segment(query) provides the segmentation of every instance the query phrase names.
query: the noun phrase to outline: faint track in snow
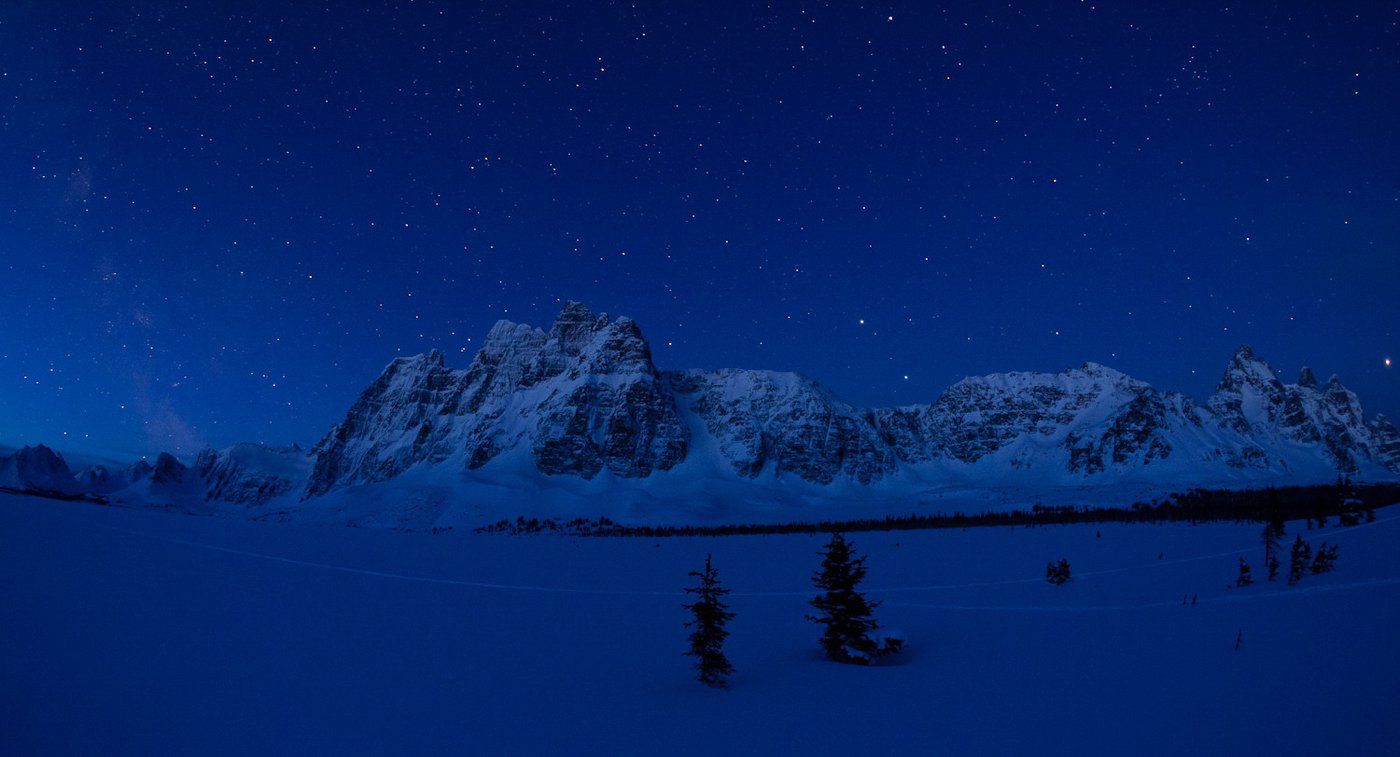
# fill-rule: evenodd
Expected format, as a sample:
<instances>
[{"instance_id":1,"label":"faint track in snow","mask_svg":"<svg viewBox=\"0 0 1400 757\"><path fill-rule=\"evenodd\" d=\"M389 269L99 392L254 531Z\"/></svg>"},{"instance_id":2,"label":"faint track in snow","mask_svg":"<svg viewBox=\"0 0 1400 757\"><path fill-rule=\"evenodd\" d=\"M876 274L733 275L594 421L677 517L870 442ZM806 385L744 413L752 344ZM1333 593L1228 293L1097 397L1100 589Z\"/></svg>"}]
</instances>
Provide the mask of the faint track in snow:
<instances>
[{"instance_id":1,"label":"faint track in snow","mask_svg":"<svg viewBox=\"0 0 1400 757\"><path fill-rule=\"evenodd\" d=\"M51 512L67 520L107 530L183 546L284 564L343 573L419 583L493 590L561 594L567 595L684 597L683 591L576 588L478 581L407 574L310 561L156 535L81 519L56 510ZM969 605L901 602L884 602L890 606L931 609L1048 612L1088 612L1152 608L1180 605L1175 600L1137 604L1061 606L1009 605ZM1399 577L1261 593L1208 597L1197 600L1200 604L1280 597L1400 584ZM873 587L865 590L873 595L1044 583L1045 578L1040 577L997 581L917 586ZM1076 573L1076 577L1104 575L1239 555L1242 550L1231 550L1212 554L1143 563L1138 565ZM813 589L795 591L731 591L728 596L736 598L812 597ZM1399 521L1400 516L1392 516L1367 523L1343 527L1328 533L1332 537Z\"/></svg>"},{"instance_id":2,"label":"faint track in snow","mask_svg":"<svg viewBox=\"0 0 1400 757\"><path fill-rule=\"evenodd\" d=\"M486 589L544 593L627 596L660 596L675 597L684 596L682 591L613 590L605 589L572 588L486 582L405 574L303 560L265 553L220 546L163 536L77 519L65 514L55 512L62 518L111 531L193 548L242 556L265 561L351 574L430 584L459 586Z\"/></svg>"}]
</instances>

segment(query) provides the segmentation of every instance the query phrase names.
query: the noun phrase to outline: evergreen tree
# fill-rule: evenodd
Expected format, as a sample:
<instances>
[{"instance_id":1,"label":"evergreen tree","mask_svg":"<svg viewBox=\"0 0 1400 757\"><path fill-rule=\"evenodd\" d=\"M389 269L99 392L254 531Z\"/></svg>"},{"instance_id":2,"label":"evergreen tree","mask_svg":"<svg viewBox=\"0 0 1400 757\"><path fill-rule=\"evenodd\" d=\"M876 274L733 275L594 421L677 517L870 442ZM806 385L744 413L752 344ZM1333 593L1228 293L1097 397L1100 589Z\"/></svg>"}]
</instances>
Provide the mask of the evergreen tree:
<instances>
[{"instance_id":1,"label":"evergreen tree","mask_svg":"<svg viewBox=\"0 0 1400 757\"><path fill-rule=\"evenodd\" d=\"M828 657L834 661L858 664L869 664L880 655L899 651L903 643L900 639L889 639L882 645L876 632L878 625L871 613L880 603L870 601L856 588L866 575L865 558L855 556L851 545L842 534L833 533L831 540L820 553L823 558L820 570L813 575L813 585L823 593L809 602L819 613L807 616L809 620L825 626L820 642Z\"/></svg>"},{"instance_id":2,"label":"evergreen tree","mask_svg":"<svg viewBox=\"0 0 1400 757\"><path fill-rule=\"evenodd\" d=\"M1327 572L1333 571L1339 548L1337 544L1329 547L1325 541L1319 546L1310 568L1310 572L1315 575Z\"/></svg>"},{"instance_id":3,"label":"evergreen tree","mask_svg":"<svg viewBox=\"0 0 1400 757\"><path fill-rule=\"evenodd\" d=\"M1281 517L1274 515L1267 522L1261 536L1265 551L1265 557L1264 562L1268 572L1268 580L1273 582L1277 577L1280 566L1278 556L1281 547L1280 540L1285 533L1285 525Z\"/></svg>"},{"instance_id":4,"label":"evergreen tree","mask_svg":"<svg viewBox=\"0 0 1400 757\"><path fill-rule=\"evenodd\" d=\"M1308 568L1313 558L1310 546L1298 535L1291 549L1290 570L1288 581L1288 585L1296 585L1301 579L1304 573Z\"/></svg>"},{"instance_id":5,"label":"evergreen tree","mask_svg":"<svg viewBox=\"0 0 1400 757\"><path fill-rule=\"evenodd\" d=\"M720 599L729 591L719 585L718 571L711 564L711 556L707 555L704 571L691 571L687 574L698 579L700 585L684 589L686 593L696 595L696 602L682 605L693 614L693 619L685 623L686 627L694 629L690 635L690 648L684 655L695 657L699 680L710 687L722 687L726 685L726 678L735 671L721 649L729 634L724 625L735 616Z\"/></svg>"},{"instance_id":6,"label":"evergreen tree","mask_svg":"<svg viewBox=\"0 0 1400 757\"><path fill-rule=\"evenodd\" d=\"M1252 585L1253 581L1250 567L1242 556L1239 561L1239 574L1236 586L1241 587Z\"/></svg>"},{"instance_id":7,"label":"evergreen tree","mask_svg":"<svg viewBox=\"0 0 1400 757\"><path fill-rule=\"evenodd\" d=\"M1069 564L1066 559L1062 559L1057 562L1053 562L1047 563L1046 580L1050 583L1056 585L1063 585L1070 579L1071 573Z\"/></svg>"}]
</instances>

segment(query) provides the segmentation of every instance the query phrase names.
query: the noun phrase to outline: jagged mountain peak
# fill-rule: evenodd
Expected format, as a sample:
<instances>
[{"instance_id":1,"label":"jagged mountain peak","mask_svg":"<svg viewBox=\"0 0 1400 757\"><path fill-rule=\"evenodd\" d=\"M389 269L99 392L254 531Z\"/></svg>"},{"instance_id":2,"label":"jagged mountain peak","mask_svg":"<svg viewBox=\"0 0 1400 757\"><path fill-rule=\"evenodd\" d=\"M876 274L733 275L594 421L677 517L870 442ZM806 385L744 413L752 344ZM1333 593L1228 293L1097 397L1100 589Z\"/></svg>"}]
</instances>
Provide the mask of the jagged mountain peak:
<instances>
[{"instance_id":1,"label":"jagged mountain peak","mask_svg":"<svg viewBox=\"0 0 1400 757\"><path fill-rule=\"evenodd\" d=\"M674 389L684 394L694 393L703 386L722 387L724 399L730 400L740 397L763 397L769 399L790 399L807 403L817 402L850 410L851 406L826 387L812 378L796 372L756 369L730 369L708 370L691 370L666 372Z\"/></svg>"},{"instance_id":2,"label":"jagged mountain peak","mask_svg":"<svg viewBox=\"0 0 1400 757\"><path fill-rule=\"evenodd\" d=\"M605 314L596 314L580 303L569 300L547 331L504 320L497 322L490 332L475 362L485 369L498 372L512 385L521 381L531 385L563 374L575 379L588 374L623 374L632 373L656 375L649 344L634 320L625 317L612 320Z\"/></svg>"},{"instance_id":3,"label":"jagged mountain peak","mask_svg":"<svg viewBox=\"0 0 1400 757\"><path fill-rule=\"evenodd\" d=\"M436 349L432 349L428 353L409 356L401 356L394 358L385 371L419 370L445 367L445 358L443 353Z\"/></svg>"},{"instance_id":4,"label":"jagged mountain peak","mask_svg":"<svg viewBox=\"0 0 1400 757\"><path fill-rule=\"evenodd\" d=\"M187 467L174 456L167 452L160 452L151 473L152 482L158 484L178 484L183 483Z\"/></svg>"},{"instance_id":5,"label":"jagged mountain peak","mask_svg":"<svg viewBox=\"0 0 1400 757\"><path fill-rule=\"evenodd\" d=\"M1111 376L1113 377L1125 375L1118 371L1105 365L1093 361L1089 361L1082 364L1078 370L1086 375L1099 376Z\"/></svg>"},{"instance_id":6,"label":"jagged mountain peak","mask_svg":"<svg viewBox=\"0 0 1400 757\"><path fill-rule=\"evenodd\" d=\"M389 479L418 464L460 459L467 470L477 470L507 450L526 448L539 472L591 478L605 470L622 477L638 477L669 468L684 457L689 432L676 416L675 404L653 364L649 346L635 322L625 317L614 321L571 300L547 331L505 321L496 323L469 368L456 370L437 365L413 371L408 364L397 364L363 393L344 419L317 447L315 466L306 494L316 496L342 484Z\"/></svg>"},{"instance_id":7,"label":"jagged mountain peak","mask_svg":"<svg viewBox=\"0 0 1400 757\"><path fill-rule=\"evenodd\" d=\"M562 323L577 323L596 322L601 326L605 326L608 321L608 314L604 312L595 315L584 303L572 300L567 300L555 320L555 325Z\"/></svg>"},{"instance_id":8,"label":"jagged mountain peak","mask_svg":"<svg viewBox=\"0 0 1400 757\"><path fill-rule=\"evenodd\" d=\"M436 369L442 369L445 365L445 356L439 351L435 349L425 354L395 357L383 370L377 382L388 382L399 380L404 376L417 376Z\"/></svg>"},{"instance_id":9,"label":"jagged mountain peak","mask_svg":"<svg viewBox=\"0 0 1400 757\"><path fill-rule=\"evenodd\" d=\"M545 334L543 330L524 324L504 319L497 321L489 331L483 344L483 350L496 352L500 352L504 347L526 341L543 341Z\"/></svg>"},{"instance_id":10,"label":"jagged mountain peak","mask_svg":"<svg viewBox=\"0 0 1400 757\"><path fill-rule=\"evenodd\" d=\"M557 342L560 348L567 352L576 352L589 342L593 335L609 326L609 320L606 313L596 315L582 303L568 301L554 321L548 333L551 342Z\"/></svg>"},{"instance_id":11,"label":"jagged mountain peak","mask_svg":"<svg viewBox=\"0 0 1400 757\"><path fill-rule=\"evenodd\" d=\"M1172 486L1331 480L1338 473L1375 477L1400 474L1400 432L1382 416L1366 423L1355 395L1333 377L1320 392L1308 368L1297 385L1284 385L1248 345L1237 350L1207 407L1093 361L1055 373L1012 372L965 378L930 403L893 408L854 407L811 378L796 373L736 369L657 372L640 326L630 318L599 314L570 301L547 330L503 320L494 325L470 366L450 369L440 351L393 360L309 455L299 449L244 445L204 451L189 470L169 455L135 465L123 476L84 472L80 485L172 500L189 494L253 508L275 500L312 499L342 488L384 482L415 470L408 481L462 482L468 504L478 483L498 493L528 480L521 492L577 490L580 485L551 479L615 479L586 490L597 492L622 486L660 498L750 484L765 497L832 484L832 496L850 496L853 483L913 497L938 486L1080 486L1092 484L1170 482ZM630 483L675 469L663 483ZM0 474L15 467L12 456L0 456ZM425 510L413 518L437 518Z\"/></svg>"},{"instance_id":12,"label":"jagged mountain peak","mask_svg":"<svg viewBox=\"0 0 1400 757\"><path fill-rule=\"evenodd\" d=\"M1317 387L1318 381L1314 373L1310 367L1304 366L1301 371L1297 384L1300 387L1312 389Z\"/></svg>"},{"instance_id":13,"label":"jagged mountain peak","mask_svg":"<svg viewBox=\"0 0 1400 757\"><path fill-rule=\"evenodd\" d=\"M1020 388L1039 386L1054 386L1066 390L1084 391L1091 387L1108 388L1118 386L1128 388L1148 385L1143 382L1113 368L1094 362L1087 362L1078 367L1068 368L1056 373L1024 371L1015 371L967 377L954 384L948 391L979 387L993 388L999 391L1014 391Z\"/></svg>"},{"instance_id":14,"label":"jagged mountain peak","mask_svg":"<svg viewBox=\"0 0 1400 757\"><path fill-rule=\"evenodd\" d=\"M592 477L605 469L621 477L643 477L683 462L690 443L688 428L705 435L740 478L790 474L824 485L843 475L865 485L895 474L900 463L1010 464L1018 468L1061 464L1070 475L1112 475L1170 459L1239 468L1286 469L1288 464L1264 451L1276 439L1327 446L1324 452L1346 468L1367 443L1364 432L1342 433L1360 423L1359 407L1350 393L1317 393L1282 383L1248 344L1236 349L1208 409L1094 361L1056 373L1012 372L964 378L929 404L887 409L854 408L814 380L795 374L759 370L677 371L658 374L640 327L630 317L611 319L571 300L546 331L502 320L493 328L472 366L463 372L444 369L375 389L318 450L317 471L326 480L309 488L311 494L344 482L383 480L415 464L465 456L469 472L488 465L505 450L525 447L541 474ZM1202 448L1201 437L1222 434L1214 447Z\"/></svg>"},{"instance_id":15,"label":"jagged mountain peak","mask_svg":"<svg viewBox=\"0 0 1400 757\"><path fill-rule=\"evenodd\" d=\"M1248 345L1241 345L1234 353L1217 387L1217 392L1239 392L1245 385L1270 391L1281 390L1282 384L1277 378L1275 373L1267 362L1257 357L1253 349Z\"/></svg>"},{"instance_id":16,"label":"jagged mountain peak","mask_svg":"<svg viewBox=\"0 0 1400 757\"><path fill-rule=\"evenodd\" d=\"M8 455L0 455L0 486L24 490L29 489L69 494L78 490L77 483L63 456L42 444L25 446Z\"/></svg>"}]
</instances>

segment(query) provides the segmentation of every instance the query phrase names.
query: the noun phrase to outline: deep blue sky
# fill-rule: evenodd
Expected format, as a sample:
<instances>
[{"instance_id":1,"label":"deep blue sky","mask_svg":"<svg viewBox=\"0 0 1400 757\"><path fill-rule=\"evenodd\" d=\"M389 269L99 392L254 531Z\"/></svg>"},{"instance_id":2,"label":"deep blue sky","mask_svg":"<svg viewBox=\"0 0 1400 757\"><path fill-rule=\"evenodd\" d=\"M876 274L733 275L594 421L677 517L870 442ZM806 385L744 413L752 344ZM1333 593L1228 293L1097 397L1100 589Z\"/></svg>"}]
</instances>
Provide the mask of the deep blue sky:
<instances>
[{"instance_id":1,"label":"deep blue sky","mask_svg":"<svg viewBox=\"0 0 1400 757\"><path fill-rule=\"evenodd\" d=\"M367 4L249 3L3 3L0 24L0 440L127 455L253 441L314 443L393 356L440 348L463 367L497 318L547 325L566 298L640 321L661 368L755 367L803 371L857 404L925 403L961 376L1011 370L1059 370L1091 359L1203 400L1238 343L1250 343L1291 382L1302 365L1340 375L1370 409L1400 414L1400 383L1383 358L1400 358L1400 97L1400 14L1395 3L1172 4L1158 11L1133 3L729 3L371 3Z\"/></svg>"}]
</instances>

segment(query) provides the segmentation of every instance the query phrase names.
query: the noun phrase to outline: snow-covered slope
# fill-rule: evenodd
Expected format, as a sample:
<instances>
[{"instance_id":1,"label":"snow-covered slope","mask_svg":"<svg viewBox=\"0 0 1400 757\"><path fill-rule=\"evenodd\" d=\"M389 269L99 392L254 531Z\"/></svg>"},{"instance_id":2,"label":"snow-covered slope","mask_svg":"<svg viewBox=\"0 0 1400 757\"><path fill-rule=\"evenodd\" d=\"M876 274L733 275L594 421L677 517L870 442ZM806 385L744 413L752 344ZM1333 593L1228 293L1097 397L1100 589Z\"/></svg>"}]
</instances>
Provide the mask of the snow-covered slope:
<instances>
[{"instance_id":1,"label":"snow-covered slope","mask_svg":"<svg viewBox=\"0 0 1400 757\"><path fill-rule=\"evenodd\" d=\"M831 488L832 497L851 496L847 484L871 487L872 492L922 491L946 483L997 485L1008 479L1051 486L1109 486L1116 483L1151 481L1174 486L1260 482L1329 482L1340 474L1374 478L1400 475L1400 440L1383 417L1366 422L1356 398L1335 379L1318 389L1309 371L1298 385L1285 385L1245 346L1233 356L1216 393L1204 406L1177 392L1162 391L1097 363L1055 374L1011 373L964 379L928 405L873 410L850 406L810 379L792 374L745 370L658 372L635 322L594 314L570 302L548 332L501 321L468 369L447 368L440 353L395 360L366 391L343 420L313 451L316 466L305 493L312 498L349 485L387 481L418 465L447 466L465 485L490 478L483 470L523 465L544 481L557 477L637 479L703 477L752 482L757 489L786 478Z\"/></svg>"},{"instance_id":2,"label":"snow-covered slope","mask_svg":"<svg viewBox=\"0 0 1400 757\"><path fill-rule=\"evenodd\" d=\"M671 468L684 459L690 435L651 360L650 349L633 320L594 315L581 305L570 302L548 332L505 321L496 324L472 364L465 370L446 369L441 353L396 360L364 392L341 423L314 449L315 467L306 492L314 497L346 484L385 481L420 463L437 464L452 460L465 471L482 468L506 450L527 449L536 468L544 475L573 475L589 480L603 471L622 478L638 478Z\"/></svg>"},{"instance_id":3,"label":"snow-covered slope","mask_svg":"<svg viewBox=\"0 0 1400 757\"><path fill-rule=\"evenodd\" d=\"M866 485L896 470L895 450L881 438L867 411L852 407L810 379L795 374L745 370L724 370L711 372L693 371L666 374L685 411L699 420L701 428L737 476L752 479L769 470L773 476L791 475L812 483L827 484L842 476Z\"/></svg>"},{"instance_id":4,"label":"snow-covered slope","mask_svg":"<svg viewBox=\"0 0 1400 757\"><path fill-rule=\"evenodd\" d=\"M304 451L296 445L277 447L243 443L221 451L206 449L198 455L192 471L202 484L205 500L242 505L251 507L260 505L299 489L307 479L310 469L310 461Z\"/></svg>"},{"instance_id":5,"label":"snow-covered slope","mask_svg":"<svg viewBox=\"0 0 1400 757\"><path fill-rule=\"evenodd\" d=\"M27 446L6 454L0 454L0 487L17 490L66 495L79 492L81 488L63 457L40 443L33 447Z\"/></svg>"},{"instance_id":6,"label":"snow-covered slope","mask_svg":"<svg viewBox=\"0 0 1400 757\"><path fill-rule=\"evenodd\" d=\"M1012 469L1049 468L1086 476L1117 472L1171 458L1177 446L1172 443L1203 425L1194 405L1184 395L1160 391L1110 368L1092 363L1057 374L1011 373L965 379L944 392L932 405L876 411L877 421L888 433L903 461L915 464L938 460L975 464L990 456Z\"/></svg>"},{"instance_id":7,"label":"snow-covered slope","mask_svg":"<svg viewBox=\"0 0 1400 757\"><path fill-rule=\"evenodd\" d=\"M107 463L91 465L72 475L62 457L41 445L0 456L0 486L24 492L91 495L122 505L207 513L219 508L256 508L276 498L303 490L312 464L305 451L296 446L276 447L243 443L224 450L203 450L191 468L169 453L160 453L153 464L143 459L124 467Z\"/></svg>"},{"instance_id":8,"label":"snow-covered slope","mask_svg":"<svg viewBox=\"0 0 1400 757\"><path fill-rule=\"evenodd\" d=\"M927 405L872 409L853 407L810 379L795 374L750 370L660 372L636 323L568 303L548 331L502 320L466 369L449 368L440 352L393 360L314 450L246 445L201 453L190 469L170 457L120 470L93 467L73 476L36 448L0 457L0 486L91 492L134 504L415 528L518 515L584 515L663 520L852 517L922 508L975 510L1034 501L1088 503L1157 496L1195 486L1331 483L1339 474L1367 480L1400 477L1400 432L1382 416L1366 420L1356 396L1335 377L1321 385L1306 368L1296 384L1286 385L1246 345L1230 359L1215 394L1204 405L1094 363L1057 373L1015 372L963 379Z\"/></svg>"},{"instance_id":9,"label":"snow-covered slope","mask_svg":"<svg viewBox=\"0 0 1400 757\"><path fill-rule=\"evenodd\" d=\"M1089 525L854 534L853 543L870 571L864 583L880 624L905 632L908 649L877 667L843 666L823 659L808 603L825 536L638 539L518 537L305 527L183 517L112 507L63 505L0 494L0 575L7 607L0 645L8 651L0 694L0 742L6 755L714 755L1390 755L1400 739L1400 662L1394 630L1400 620L1400 507L1378 510L1376 523L1321 530L1290 522L1287 537L1340 546L1336 570L1292 585L1265 581L1258 524ZM685 585L711 554L734 615L724 649L737 671L723 692L697 684L686 649ZM1063 558L1073 566L1068 585L1046 584L1045 563ZM1254 586L1232 587L1241 557L1254 566Z\"/></svg>"}]
</instances>

